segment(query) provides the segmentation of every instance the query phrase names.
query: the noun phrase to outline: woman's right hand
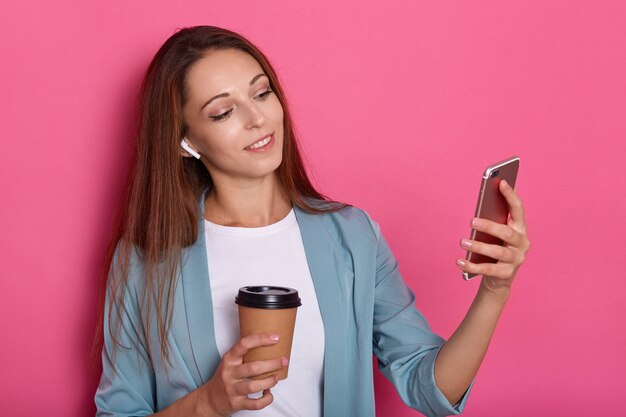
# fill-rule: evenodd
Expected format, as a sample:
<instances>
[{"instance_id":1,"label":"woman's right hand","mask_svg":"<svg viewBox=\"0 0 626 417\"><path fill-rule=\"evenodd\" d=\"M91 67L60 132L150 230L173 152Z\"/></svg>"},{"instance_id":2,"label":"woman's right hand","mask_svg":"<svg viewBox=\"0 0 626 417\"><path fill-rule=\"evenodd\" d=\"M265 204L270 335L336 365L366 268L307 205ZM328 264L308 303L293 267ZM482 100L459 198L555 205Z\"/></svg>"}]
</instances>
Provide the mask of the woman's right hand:
<instances>
[{"instance_id":1,"label":"woman's right hand","mask_svg":"<svg viewBox=\"0 0 626 417\"><path fill-rule=\"evenodd\" d=\"M280 358L243 363L243 357L251 350L259 347L275 345L279 340L279 336L275 334L252 334L241 339L225 353L212 378L205 384L198 389L198 410L203 410L202 414L208 416L229 416L238 410L258 410L266 407L274 400L270 390L278 381L278 377L274 375L258 380L248 379L269 372L278 371L287 366L288 362L287 358ZM263 391L262 397L255 399L249 398L248 394L256 393Z\"/></svg>"}]
</instances>

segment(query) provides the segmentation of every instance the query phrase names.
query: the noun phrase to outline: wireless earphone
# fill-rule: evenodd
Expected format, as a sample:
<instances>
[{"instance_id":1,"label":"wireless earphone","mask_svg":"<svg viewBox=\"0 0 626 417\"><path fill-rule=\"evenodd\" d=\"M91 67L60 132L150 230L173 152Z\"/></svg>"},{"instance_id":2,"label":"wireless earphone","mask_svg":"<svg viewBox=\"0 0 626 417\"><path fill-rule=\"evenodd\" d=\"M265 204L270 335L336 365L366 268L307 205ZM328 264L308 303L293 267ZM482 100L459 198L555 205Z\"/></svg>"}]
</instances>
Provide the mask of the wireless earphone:
<instances>
[{"instance_id":1,"label":"wireless earphone","mask_svg":"<svg viewBox=\"0 0 626 417\"><path fill-rule=\"evenodd\" d=\"M192 149L190 145L186 142L185 138L183 138L180 144L182 148L190 154L197 159L201 159L201 155L199 153Z\"/></svg>"}]
</instances>

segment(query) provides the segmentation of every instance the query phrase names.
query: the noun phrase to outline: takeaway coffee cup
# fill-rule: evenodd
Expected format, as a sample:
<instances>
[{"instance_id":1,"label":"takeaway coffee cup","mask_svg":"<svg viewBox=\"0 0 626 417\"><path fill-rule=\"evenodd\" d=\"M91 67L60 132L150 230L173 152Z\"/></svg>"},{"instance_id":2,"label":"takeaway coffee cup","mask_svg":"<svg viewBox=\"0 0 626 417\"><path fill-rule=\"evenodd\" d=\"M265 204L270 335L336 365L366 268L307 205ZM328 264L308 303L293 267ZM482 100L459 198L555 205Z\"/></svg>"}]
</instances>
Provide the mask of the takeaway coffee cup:
<instances>
[{"instance_id":1,"label":"takeaway coffee cup","mask_svg":"<svg viewBox=\"0 0 626 417\"><path fill-rule=\"evenodd\" d=\"M253 349L244 356L244 363L261 360L283 357L290 358L297 308L302 305L297 290L285 287L269 286L249 286L240 288L235 301L238 305L240 330L240 337L244 337L253 333L277 333L280 337L278 344ZM276 372L272 372L260 375L252 379L262 379L275 374L282 380L287 378L288 367Z\"/></svg>"}]
</instances>

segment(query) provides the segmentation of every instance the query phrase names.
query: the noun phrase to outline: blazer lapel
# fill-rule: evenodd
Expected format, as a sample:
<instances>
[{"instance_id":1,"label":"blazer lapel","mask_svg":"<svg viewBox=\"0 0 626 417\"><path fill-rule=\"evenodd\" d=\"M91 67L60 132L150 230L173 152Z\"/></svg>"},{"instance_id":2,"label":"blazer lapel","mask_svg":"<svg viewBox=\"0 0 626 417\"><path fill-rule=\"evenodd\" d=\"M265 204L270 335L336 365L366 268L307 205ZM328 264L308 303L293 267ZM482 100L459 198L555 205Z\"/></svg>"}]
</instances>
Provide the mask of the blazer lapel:
<instances>
[{"instance_id":1,"label":"blazer lapel","mask_svg":"<svg viewBox=\"0 0 626 417\"><path fill-rule=\"evenodd\" d=\"M189 337L191 344L191 351L195 365L195 369L191 370L198 387L207 382L213 374L221 359L215 340L212 299L210 285L205 241L204 220L204 202L207 189L200 199L199 206L198 239L191 247L186 248L183 254L183 266L181 274L184 304Z\"/></svg>"},{"instance_id":2,"label":"blazer lapel","mask_svg":"<svg viewBox=\"0 0 626 417\"><path fill-rule=\"evenodd\" d=\"M325 337L324 360L324 415L335 415L334 405L345 403L344 393L348 382L347 375L345 371L349 353L344 342L347 336L348 328L346 321L347 311L345 289L341 284L337 272L337 258L332 240L322 221L322 215L309 214L294 205L294 211L296 215L302 238L310 272L312 277L323 322Z\"/></svg>"}]
</instances>

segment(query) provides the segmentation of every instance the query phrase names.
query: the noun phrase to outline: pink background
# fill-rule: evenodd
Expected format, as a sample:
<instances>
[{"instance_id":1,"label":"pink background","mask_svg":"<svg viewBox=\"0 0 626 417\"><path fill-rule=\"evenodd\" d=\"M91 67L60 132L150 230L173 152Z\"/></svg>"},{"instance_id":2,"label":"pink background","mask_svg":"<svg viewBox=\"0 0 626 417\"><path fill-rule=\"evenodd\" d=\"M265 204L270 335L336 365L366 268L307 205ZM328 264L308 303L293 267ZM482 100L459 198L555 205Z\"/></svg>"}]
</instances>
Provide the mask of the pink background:
<instances>
[{"instance_id":1,"label":"pink background","mask_svg":"<svg viewBox=\"0 0 626 417\"><path fill-rule=\"evenodd\" d=\"M626 29L626 6L620 1L474 1L392 2L328 1L305 2L188 1L172 6L153 1L63 2L4 2L0 15L2 151L0 155L0 326L0 414L14 416L84 416L94 414L93 395L97 379L89 370L89 349L97 314L97 280L114 212L129 163L133 107L142 73L156 50L178 27L209 23L239 31L261 47L275 65L287 91L313 178L323 193L366 209L381 225L421 309L437 332L447 338L464 316L479 282L463 282L453 261L464 254L457 242L468 233L482 170L489 163L517 153L522 159L517 190L524 199L533 248L519 275L467 406L465 416L624 416L622 401L626 392L625 273L622 260L626 251ZM392 386L378 374L376 378L377 410L379 416L414 416L419 414L403 406Z\"/></svg>"}]
</instances>

